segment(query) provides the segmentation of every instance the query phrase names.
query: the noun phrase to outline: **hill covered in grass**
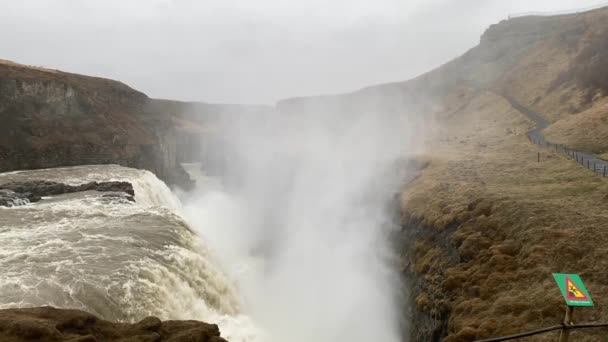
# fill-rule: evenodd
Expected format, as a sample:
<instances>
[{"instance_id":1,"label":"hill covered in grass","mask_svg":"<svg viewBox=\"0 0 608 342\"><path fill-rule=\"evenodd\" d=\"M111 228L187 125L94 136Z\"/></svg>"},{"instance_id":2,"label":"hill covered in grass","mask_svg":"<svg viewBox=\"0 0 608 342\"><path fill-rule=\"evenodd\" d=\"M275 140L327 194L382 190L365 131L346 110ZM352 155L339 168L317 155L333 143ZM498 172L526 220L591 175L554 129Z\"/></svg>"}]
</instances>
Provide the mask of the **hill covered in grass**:
<instances>
[{"instance_id":1,"label":"hill covered in grass","mask_svg":"<svg viewBox=\"0 0 608 342\"><path fill-rule=\"evenodd\" d=\"M535 126L524 114L513 108L507 99L512 99L539 113L550 125L545 131L548 141L600 155L607 151L608 90L604 81L608 78L605 32L608 28L608 8L579 14L550 17L524 17L507 20L492 26L483 35L479 45L453 61L410 82L435 89L428 100L438 104L437 110L424 112L437 120L437 130L428 140L428 152L421 156L429 165L401 195L404 230L403 269L413 288L411 296L413 328L412 341L438 341L461 342L515 333L560 323L566 309L552 276L552 272L580 273L597 302L597 308L577 310L576 322L608 321L607 303L608 279L603 275L608 255L608 224L606 213L608 202L608 181L583 168L562 154L530 143L525 133ZM571 338L577 341L597 341L606 336L606 330L573 331ZM528 339L532 341L554 341L556 332Z\"/></svg>"},{"instance_id":2,"label":"hill covered in grass","mask_svg":"<svg viewBox=\"0 0 608 342\"><path fill-rule=\"evenodd\" d=\"M564 155L530 143L526 134L536 124L510 104L514 101L541 115L548 124L545 135L549 141L606 157L608 149L608 68L606 34L608 30L608 7L582 13L554 16L525 16L502 21L488 28L481 37L479 45L439 68L408 81L374 86L343 95L289 99L278 103L281 111L293 113L320 112L329 115L355 115L360 111L373 110L380 114L412 112L428 119L424 148L417 158L423 167L414 181L406 185L401 195L402 231L401 255L403 276L408 280L410 301L404 311L410 322L410 341L436 341L462 342L514 333L561 323L566 308L550 273L580 273L597 301L595 309L576 310L576 322L608 321L607 299L601 295L608 291L608 279L602 273L608 265L608 181L579 165ZM577 341L599 341L606 330L573 331L571 338ZM529 341L554 341L557 333L551 333Z\"/></svg>"}]
</instances>

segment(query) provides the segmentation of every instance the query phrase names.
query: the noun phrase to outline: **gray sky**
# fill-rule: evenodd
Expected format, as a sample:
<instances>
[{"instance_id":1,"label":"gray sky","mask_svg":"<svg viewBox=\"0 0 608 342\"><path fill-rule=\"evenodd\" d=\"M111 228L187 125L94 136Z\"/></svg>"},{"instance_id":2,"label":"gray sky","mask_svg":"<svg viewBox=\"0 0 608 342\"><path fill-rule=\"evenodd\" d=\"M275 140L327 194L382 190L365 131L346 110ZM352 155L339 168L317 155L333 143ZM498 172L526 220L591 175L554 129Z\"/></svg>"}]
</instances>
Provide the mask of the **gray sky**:
<instances>
[{"instance_id":1,"label":"gray sky","mask_svg":"<svg viewBox=\"0 0 608 342\"><path fill-rule=\"evenodd\" d=\"M478 43L480 35L486 27L507 17L509 13L577 9L608 2L603 0L330 0L26 0L0 0L0 58L24 63L120 80L152 97L231 103L269 103L287 97L344 92L379 83L404 80L429 70L461 54Z\"/></svg>"}]
</instances>

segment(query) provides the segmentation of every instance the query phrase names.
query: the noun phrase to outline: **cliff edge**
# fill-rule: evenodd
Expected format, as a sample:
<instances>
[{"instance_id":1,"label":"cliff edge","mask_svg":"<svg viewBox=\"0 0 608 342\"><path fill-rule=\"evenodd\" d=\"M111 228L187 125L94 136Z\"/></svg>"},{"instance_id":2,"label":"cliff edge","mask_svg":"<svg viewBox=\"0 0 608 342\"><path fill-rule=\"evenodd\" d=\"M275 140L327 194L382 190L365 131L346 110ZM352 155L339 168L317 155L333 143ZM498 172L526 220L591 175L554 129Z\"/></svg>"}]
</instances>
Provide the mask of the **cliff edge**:
<instances>
[{"instance_id":1,"label":"cliff edge","mask_svg":"<svg viewBox=\"0 0 608 342\"><path fill-rule=\"evenodd\" d=\"M101 341L123 341L188 342L192 341L203 342L226 342L221 336L217 325L192 320L186 321L162 321L155 317L148 317L137 323L116 323L105 321L83 311L64 309L57 309L50 307L39 307L37 308L11 309L0 310L0 340L5 342L52 341L90 342Z\"/></svg>"}]
</instances>

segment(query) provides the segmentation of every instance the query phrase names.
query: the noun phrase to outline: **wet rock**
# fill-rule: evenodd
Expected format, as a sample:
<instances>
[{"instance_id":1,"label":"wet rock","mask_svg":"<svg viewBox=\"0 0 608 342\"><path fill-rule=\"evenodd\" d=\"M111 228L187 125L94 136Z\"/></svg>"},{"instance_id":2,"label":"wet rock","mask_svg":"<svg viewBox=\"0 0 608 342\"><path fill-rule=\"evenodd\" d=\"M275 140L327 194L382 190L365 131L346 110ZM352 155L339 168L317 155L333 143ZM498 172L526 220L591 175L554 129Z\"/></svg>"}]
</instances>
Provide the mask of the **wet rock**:
<instances>
[{"instance_id":1,"label":"wet rock","mask_svg":"<svg viewBox=\"0 0 608 342\"><path fill-rule=\"evenodd\" d=\"M131 202L135 202L135 201L134 197L130 195L125 193L111 192L112 193L105 194L101 196L103 202L122 202L126 201Z\"/></svg>"},{"instance_id":2,"label":"wet rock","mask_svg":"<svg viewBox=\"0 0 608 342\"><path fill-rule=\"evenodd\" d=\"M109 322L82 311L76 310L58 309L50 307L40 307L38 308L14 309L0 310L0 341L9 342L48 341L92 342L99 341L135 341L166 342L226 342L221 336L217 325L192 320L184 321L162 321L155 317L148 317L135 324Z\"/></svg>"},{"instance_id":3,"label":"wet rock","mask_svg":"<svg viewBox=\"0 0 608 342\"><path fill-rule=\"evenodd\" d=\"M74 186L62 183L44 180L36 180L24 182L16 182L0 184L0 206L10 207L40 201L42 197L85 191L90 191L111 192L110 197L121 197L133 202L135 201L134 197L135 193L132 184L128 182L115 181L105 182L91 182Z\"/></svg>"},{"instance_id":4,"label":"wet rock","mask_svg":"<svg viewBox=\"0 0 608 342\"><path fill-rule=\"evenodd\" d=\"M24 205L28 203L39 201L40 197L35 196L30 193L17 193L13 191L6 189L0 189L0 206L9 207Z\"/></svg>"}]
</instances>

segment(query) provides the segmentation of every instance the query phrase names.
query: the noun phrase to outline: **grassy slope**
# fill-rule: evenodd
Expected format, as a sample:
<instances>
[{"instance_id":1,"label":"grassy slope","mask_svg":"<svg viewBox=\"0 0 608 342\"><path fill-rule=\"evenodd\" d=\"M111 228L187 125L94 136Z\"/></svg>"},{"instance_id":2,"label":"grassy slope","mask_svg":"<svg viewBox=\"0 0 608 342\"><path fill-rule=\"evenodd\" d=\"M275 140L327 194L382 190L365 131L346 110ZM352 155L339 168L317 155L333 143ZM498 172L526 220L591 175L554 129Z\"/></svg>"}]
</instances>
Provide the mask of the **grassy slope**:
<instances>
[{"instance_id":1,"label":"grassy slope","mask_svg":"<svg viewBox=\"0 0 608 342\"><path fill-rule=\"evenodd\" d=\"M548 128L545 132L546 137L552 142L562 144L579 150L592 152L597 154L606 159L608 155L608 99L602 98L595 101L592 107L588 109L576 114L558 121Z\"/></svg>"},{"instance_id":2,"label":"grassy slope","mask_svg":"<svg viewBox=\"0 0 608 342\"><path fill-rule=\"evenodd\" d=\"M608 181L597 177L564 157L529 143L523 133L532 125L525 117L512 109L506 101L497 95L486 92L460 99L466 106L457 112L443 113L446 118L441 137L431 149L430 165L402 196L405 220L419 223L434 236L447 231L450 243L458 257L450 258L448 250L437 245L433 238L417 241L411 268L426 280L427 286L416 298L417 309L423 312L451 312L448 341L471 341L478 338L507 334L560 323L565 306L551 277L552 272L580 272L597 302L598 308L581 310L576 314L579 321L608 320L607 299L599 295L608 291L608 279L604 274L608 257L608 213L604 209L608 202ZM573 332L576 341L597 341L600 332ZM550 334L536 341L555 340L555 334ZM537 152L541 152L541 163L537 162Z\"/></svg>"},{"instance_id":3,"label":"grassy slope","mask_svg":"<svg viewBox=\"0 0 608 342\"><path fill-rule=\"evenodd\" d=\"M540 39L526 49L526 53L518 58L515 63L505 70L503 74L494 84L496 88L517 98L519 102L538 111L555 124L547 129L546 134L550 141L586 151L600 154L608 152L608 131L607 127L608 115L608 44L606 37L608 33L608 9L602 9L579 15L542 19L547 22L538 26L547 26L539 30Z\"/></svg>"},{"instance_id":4,"label":"grassy slope","mask_svg":"<svg viewBox=\"0 0 608 342\"><path fill-rule=\"evenodd\" d=\"M442 88L438 101L444 109L434 114L441 124L427 155L430 164L402 195L404 223L421 227L412 255L404 255L404 266L423 280L415 290L415 304L417 312L440 321L448 316L448 342L472 341L478 338L497 336L560 323L563 318L564 304L551 276L552 272L581 273L597 303L597 308L577 310L576 321L608 321L607 299L600 296L608 291L608 279L604 274L608 258L608 179L602 179L563 156L529 143L524 133L533 126L522 114L512 109L500 94L506 94L542 114L553 123L547 131L549 140L596 153L608 152L608 113L606 91L596 78L589 76L588 66L603 58L603 41L597 39L598 33L608 31L608 10L604 9L580 15L549 18L521 18L495 25L484 34L481 44L463 56L414 81ZM571 338L577 341L599 341L606 331L574 331ZM554 341L556 332L529 339L533 341ZM597 74L603 75L603 68L597 67ZM537 152L541 152L541 163L537 162Z\"/></svg>"}]
</instances>

